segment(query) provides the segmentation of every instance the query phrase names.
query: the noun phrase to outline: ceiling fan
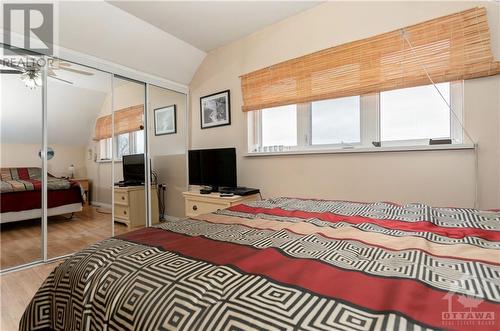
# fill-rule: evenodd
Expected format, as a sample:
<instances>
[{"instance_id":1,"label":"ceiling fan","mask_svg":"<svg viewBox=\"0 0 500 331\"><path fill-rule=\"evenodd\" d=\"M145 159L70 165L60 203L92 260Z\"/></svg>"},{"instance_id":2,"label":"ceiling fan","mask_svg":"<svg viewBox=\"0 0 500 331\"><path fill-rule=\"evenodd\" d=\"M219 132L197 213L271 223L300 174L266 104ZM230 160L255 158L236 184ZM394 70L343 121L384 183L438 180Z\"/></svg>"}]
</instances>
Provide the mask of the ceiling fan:
<instances>
[{"instance_id":1,"label":"ceiling fan","mask_svg":"<svg viewBox=\"0 0 500 331\"><path fill-rule=\"evenodd\" d=\"M1 59L0 62L1 66L9 69L4 69L0 68L0 74L21 74L20 79L24 82L26 86L32 89L42 85L42 78L41 67L37 63L38 54L23 50L15 52L24 58L18 62L5 59ZM93 73L73 68L71 63L55 58L51 58L48 62L48 70L47 77L72 85L75 83L57 76L57 71L61 70L87 76L95 75Z\"/></svg>"}]
</instances>

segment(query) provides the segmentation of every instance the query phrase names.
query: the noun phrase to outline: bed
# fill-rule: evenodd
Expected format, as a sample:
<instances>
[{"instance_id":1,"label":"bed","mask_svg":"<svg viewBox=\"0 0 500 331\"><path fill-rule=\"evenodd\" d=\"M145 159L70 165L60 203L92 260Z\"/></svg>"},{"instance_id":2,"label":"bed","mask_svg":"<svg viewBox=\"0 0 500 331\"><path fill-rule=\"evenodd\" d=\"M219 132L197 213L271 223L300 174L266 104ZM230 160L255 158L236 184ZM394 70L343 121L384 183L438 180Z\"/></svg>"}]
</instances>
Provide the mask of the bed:
<instances>
[{"instance_id":1,"label":"bed","mask_svg":"<svg viewBox=\"0 0 500 331\"><path fill-rule=\"evenodd\" d=\"M42 201L41 194L42 181L40 168L31 167L1 168L0 197L0 223L5 223L37 218L41 218L42 212L41 205ZM84 200L84 192L78 182L67 179L55 177L49 174L47 182L47 212L48 216L53 216L72 213L82 211L82 204Z\"/></svg>"},{"instance_id":2,"label":"bed","mask_svg":"<svg viewBox=\"0 0 500 331\"><path fill-rule=\"evenodd\" d=\"M75 254L56 268L45 281L26 309L20 323L21 330L313 330L416 330L439 329L466 330L498 330L500 323L500 213L451 208L432 208L423 204L361 203L339 201L286 198L277 198L243 204L213 213L175 221L167 221L154 227L141 229L97 243Z\"/></svg>"}]
</instances>

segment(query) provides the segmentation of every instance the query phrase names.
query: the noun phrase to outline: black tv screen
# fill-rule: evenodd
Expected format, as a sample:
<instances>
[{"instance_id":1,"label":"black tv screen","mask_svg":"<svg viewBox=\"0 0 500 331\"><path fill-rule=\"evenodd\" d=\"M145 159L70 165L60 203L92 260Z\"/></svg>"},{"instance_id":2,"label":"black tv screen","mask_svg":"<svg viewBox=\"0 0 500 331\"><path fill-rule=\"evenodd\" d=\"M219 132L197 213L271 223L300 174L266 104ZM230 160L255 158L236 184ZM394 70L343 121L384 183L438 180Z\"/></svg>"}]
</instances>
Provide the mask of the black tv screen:
<instances>
[{"instance_id":1,"label":"black tv screen","mask_svg":"<svg viewBox=\"0 0 500 331\"><path fill-rule=\"evenodd\" d=\"M135 154L133 155L125 155L122 157L123 173L123 178L125 182L129 181L145 183L145 173L144 158L144 154Z\"/></svg>"},{"instance_id":2,"label":"black tv screen","mask_svg":"<svg viewBox=\"0 0 500 331\"><path fill-rule=\"evenodd\" d=\"M189 150L188 156L189 170L189 185L202 185L211 186L216 189L221 186L228 187L237 187L236 170L236 152L235 148L224 148L220 149Z\"/></svg>"}]
</instances>

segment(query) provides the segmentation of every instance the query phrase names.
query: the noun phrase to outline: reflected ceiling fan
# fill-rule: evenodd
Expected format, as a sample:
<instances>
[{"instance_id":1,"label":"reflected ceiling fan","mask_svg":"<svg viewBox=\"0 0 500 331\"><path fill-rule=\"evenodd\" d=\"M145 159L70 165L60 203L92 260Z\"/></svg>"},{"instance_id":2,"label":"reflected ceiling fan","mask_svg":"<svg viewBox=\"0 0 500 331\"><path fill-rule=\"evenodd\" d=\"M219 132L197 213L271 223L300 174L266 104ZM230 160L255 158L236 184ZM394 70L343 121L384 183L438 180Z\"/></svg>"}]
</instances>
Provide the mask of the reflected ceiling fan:
<instances>
[{"instance_id":1,"label":"reflected ceiling fan","mask_svg":"<svg viewBox=\"0 0 500 331\"><path fill-rule=\"evenodd\" d=\"M24 82L26 86L32 89L42 85L42 78L41 67L36 64L39 57L39 55L26 50L15 51L24 58L18 64L17 62L1 58L0 63L3 68L0 69L0 74L21 74L20 79ZM58 77L57 72L59 70L70 72L87 76L95 75L90 72L73 68L71 63L63 61L59 59L52 58L47 62L49 63L47 75L51 78L71 85L75 84L68 80Z\"/></svg>"}]
</instances>

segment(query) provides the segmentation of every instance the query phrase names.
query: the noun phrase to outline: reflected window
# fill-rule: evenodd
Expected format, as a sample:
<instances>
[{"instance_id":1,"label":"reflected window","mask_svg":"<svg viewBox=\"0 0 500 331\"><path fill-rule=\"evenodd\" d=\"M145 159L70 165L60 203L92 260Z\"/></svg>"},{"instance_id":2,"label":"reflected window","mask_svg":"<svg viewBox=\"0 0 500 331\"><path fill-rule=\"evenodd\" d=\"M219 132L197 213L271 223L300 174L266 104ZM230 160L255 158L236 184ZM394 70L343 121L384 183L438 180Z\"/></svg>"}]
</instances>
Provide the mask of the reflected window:
<instances>
[{"instance_id":1,"label":"reflected window","mask_svg":"<svg viewBox=\"0 0 500 331\"><path fill-rule=\"evenodd\" d=\"M99 141L99 160L111 160L111 148L112 142L111 138L107 138L109 139L103 139Z\"/></svg>"},{"instance_id":2,"label":"reflected window","mask_svg":"<svg viewBox=\"0 0 500 331\"><path fill-rule=\"evenodd\" d=\"M134 134L134 153L132 154L140 154L144 153L144 130L139 130L141 131L136 131L132 134Z\"/></svg>"},{"instance_id":3,"label":"reflected window","mask_svg":"<svg viewBox=\"0 0 500 331\"><path fill-rule=\"evenodd\" d=\"M117 136L116 142L117 150L117 159L121 159L123 155L127 155L131 154L130 151L130 134L128 133L124 133L126 134L121 134Z\"/></svg>"},{"instance_id":4,"label":"reflected window","mask_svg":"<svg viewBox=\"0 0 500 331\"><path fill-rule=\"evenodd\" d=\"M121 160L124 155L139 154L144 153L144 130L139 130L133 132L121 134L116 137L116 159Z\"/></svg>"}]
</instances>

